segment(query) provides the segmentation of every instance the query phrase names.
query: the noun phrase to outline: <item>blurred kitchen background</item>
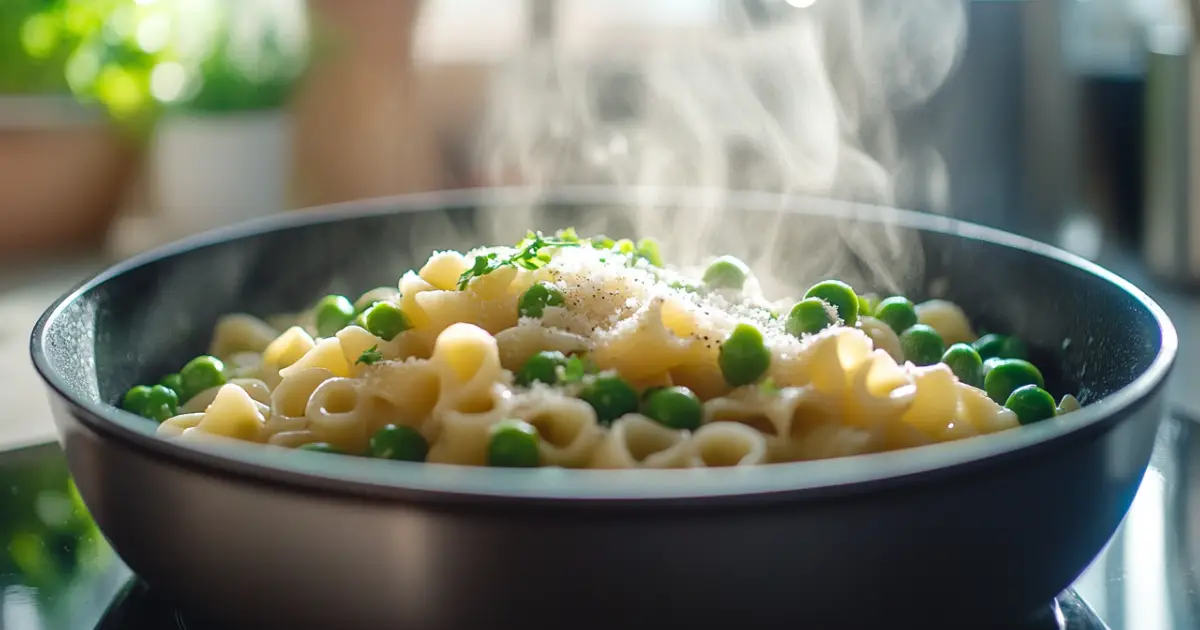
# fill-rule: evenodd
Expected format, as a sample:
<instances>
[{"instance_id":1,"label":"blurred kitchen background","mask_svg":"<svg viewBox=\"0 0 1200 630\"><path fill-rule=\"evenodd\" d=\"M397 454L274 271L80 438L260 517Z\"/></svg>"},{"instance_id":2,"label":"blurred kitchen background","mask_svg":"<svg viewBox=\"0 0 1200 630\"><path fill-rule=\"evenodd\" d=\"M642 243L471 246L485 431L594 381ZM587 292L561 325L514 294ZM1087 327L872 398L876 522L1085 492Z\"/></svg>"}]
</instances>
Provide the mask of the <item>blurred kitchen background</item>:
<instances>
[{"instance_id":1,"label":"blurred kitchen background","mask_svg":"<svg viewBox=\"0 0 1200 630\"><path fill-rule=\"evenodd\" d=\"M26 334L36 315L59 293L104 265L192 233L290 209L401 193L492 184L478 157L490 104L502 117L539 116L555 107L509 83L507 93L493 89L507 61L547 50L556 62L583 50L620 60L620 41L694 39L716 31L761 29L829 0L41 0L1 0L0 5L0 384L0 395L22 391L10 420L0 417L0 442L40 440L52 434L44 409L25 355ZM960 32L966 39L938 89L923 105L895 109L893 136L910 177L894 194L895 203L1005 228L1060 245L1150 283L1148 290L1186 286L1200 274L1200 198L1189 191L1192 105L1191 21L1183 0L963 0ZM601 67L590 115L600 122L639 115L639 86L615 64ZM605 128L585 126L564 153L527 151L523 158L549 159L559 181L592 183L595 169L578 177L563 162L588 162L589 142L609 151L609 137L576 138ZM866 0L863 15L912 7L894 37L918 39L925 14L943 16L946 0ZM771 186L753 176L722 182L739 187ZM515 141L535 145L547 139L532 134ZM1187 333L1191 310L1176 317ZM637 183L678 184L648 176ZM753 153L744 159L753 175Z\"/></svg>"},{"instance_id":2,"label":"blurred kitchen background","mask_svg":"<svg viewBox=\"0 0 1200 630\"><path fill-rule=\"evenodd\" d=\"M0 449L55 439L43 390L27 361L28 330L42 310L69 287L111 262L193 233L272 213L354 199L493 183L475 158L495 71L515 55L540 47L560 52L604 45L610 33L687 39L713 29L758 28L825 0L14 0L0 0L0 402ZM933 159L922 161L924 189L897 192L897 203L1009 229L1066 247L1122 273L1161 301L1179 327L1182 345L1175 383L1194 377L1200 367L1200 298L1189 291L1200 276L1200 197L1190 187L1194 147L1200 147L1199 67L1192 53L1193 19L1181 0L963 0L967 42L945 84L922 106L895 112L899 145L918 138ZM1126 555L1101 560L1078 585L1093 607L1126 620L1115 628L1184 628L1156 569L1169 555L1162 520L1174 473L1161 466L1152 470L1117 545ZM595 106L613 118L628 115L637 88L615 73ZM1200 387L1173 386L1172 404L1200 413ZM46 472L58 492L66 488L65 470ZM875 7L927 0L876 0ZM1114 573L1125 576L1123 586L1109 586Z\"/></svg>"},{"instance_id":3,"label":"blurred kitchen background","mask_svg":"<svg viewBox=\"0 0 1200 630\"><path fill-rule=\"evenodd\" d=\"M485 183L472 157L492 69L522 49L549 43L566 50L615 29L652 35L740 27L726 18L731 6L762 23L812 4L812 0L657 0L653 2L556 0L3 0L0 13L0 259L6 264L76 253L122 257L189 233L290 208L377 196ZM1144 152L1148 58L1162 32L1183 23L1174 0L967 1L967 46L950 78L925 106L898 113L897 137L926 139L941 158L937 180L949 183L940 210L1067 245L1092 256L1105 236L1137 251L1145 224Z\"/></svg>"}]
</instances>

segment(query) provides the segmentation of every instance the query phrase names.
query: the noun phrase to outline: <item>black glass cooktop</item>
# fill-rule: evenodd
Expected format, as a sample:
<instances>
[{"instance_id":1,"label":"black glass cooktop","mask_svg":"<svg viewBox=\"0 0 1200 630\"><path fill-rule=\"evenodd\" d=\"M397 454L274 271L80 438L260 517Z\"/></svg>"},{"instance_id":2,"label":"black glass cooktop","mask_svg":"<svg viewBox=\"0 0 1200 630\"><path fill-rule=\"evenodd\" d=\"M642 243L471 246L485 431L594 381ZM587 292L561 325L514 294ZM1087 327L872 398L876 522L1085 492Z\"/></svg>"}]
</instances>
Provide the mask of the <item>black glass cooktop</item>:
<instances>
[{"instance_id":1,"label":"black glass cooktop","mask_svg":"<svg viewBox=\"0 0 1200 630\"><path fill-rule=\"evenodd\" d=\"M160 630L203 630L223 628L218 624L204 620L202 616L182 611L158 595L146 585L134 579L127 583L114 600L113 604L95 628L105 630L149 629ZM1022 630L1099 630L1108 628L1083 601L1073 591L1069 591L1047 606L1040 616L1021 626Z\"/></svg>"},{"instance_id":2,"label":"black glass cooktop","mask_svg":"<svg viewBox=\"0 0 1200 630\"><path fill-rule=\"evenodd\" d=\"M167 593L159 592L137 579L111 550L88 515L72 485L61 453L56 445L48 445L0 453L0 539L9 541L0 561L0 630L201 630L224 627L206 620L204 615L176 607ZM1073 587L1048 604L1037 618L1016 626L1013 630L1180 630L1200 627L1200 593L1193 568L1200 565L1200 426L1179 414L1165 421L1152 463L1130 514L1103 554ZM964 620L964 629L977 626Z\"/></svg>"}]
</instances>

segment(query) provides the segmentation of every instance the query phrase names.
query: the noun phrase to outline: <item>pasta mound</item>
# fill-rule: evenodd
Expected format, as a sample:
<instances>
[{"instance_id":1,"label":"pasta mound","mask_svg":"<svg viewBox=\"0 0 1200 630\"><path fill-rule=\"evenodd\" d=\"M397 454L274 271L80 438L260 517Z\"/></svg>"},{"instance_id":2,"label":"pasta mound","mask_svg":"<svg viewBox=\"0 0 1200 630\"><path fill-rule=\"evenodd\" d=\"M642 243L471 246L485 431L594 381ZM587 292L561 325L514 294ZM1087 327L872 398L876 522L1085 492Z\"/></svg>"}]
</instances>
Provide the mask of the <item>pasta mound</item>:
<instances>
[{"instance_id":1,"label":"pasta mound","mask_svg":"<svg viewBox=\"0 0 1200 630\"><path fill-rule=\"evenodd\" d=\"M230 315L217 322L206 373L181 371L177 405L159 426L160 435L183 440L242 440L282 447L461 465L656 468L743 466L856 455L961 439L1017 427L1026 408L995 400L989 384L963 382L973 366L947 358L913 362L905 357L927 344L977 341L969 321L958 306L938 299L914 306L912 318L923 336L895 330L897 319L856 296L863 312L850 318L835 289L806 311L782 312L762 295L752 273L728 261L710 266L703 279L662 264L648 244L581 239L567 231L553 238L534 235L518 246L434 253L420 269L403 274L396 288L372 289L356 303L334 295L301 314L264 320L245 314ZM1055 412L1063 413L1079 406L1069 395ZM190 381L210 385L190 392Z\"/></svg>"}]
</instances>

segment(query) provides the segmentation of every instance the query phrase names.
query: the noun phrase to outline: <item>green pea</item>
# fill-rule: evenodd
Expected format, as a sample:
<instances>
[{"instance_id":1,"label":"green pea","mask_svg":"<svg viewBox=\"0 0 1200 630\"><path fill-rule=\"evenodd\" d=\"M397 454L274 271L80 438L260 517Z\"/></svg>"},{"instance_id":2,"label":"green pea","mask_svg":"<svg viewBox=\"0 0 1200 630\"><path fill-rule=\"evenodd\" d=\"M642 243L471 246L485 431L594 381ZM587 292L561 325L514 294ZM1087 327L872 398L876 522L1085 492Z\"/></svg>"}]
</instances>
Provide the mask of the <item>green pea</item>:
<instances>
[{"instance_id":1,"label":"green pea","mask_svg":"<svg viewBox=\"0 0 1200 630\"><path fill-rule=\"evenodd\" d=\"M179 394L181 400L188 400L195 395L205 390L225 384L227 380L224 363L214 357L205 355L193 359L182 368L180 372L182 390Z\"/></svg>"},{"instance_id":2,"label":"green pea","mask_svg":"<svg viewBox=\"0 0 1200 630\"><path fill-rule=\"evenodd\" d=\"M881 301L875 312L875 318L887 324L898 334L919 323L913 302L902 296L894 296Z\"/></svg>"},{"instance_id":3,"label":"green pea","mask_svg":"<svg viewBox=\"0 0 1200 630\"><path fill-rule=\"evenodd\" d=\"M538 318L542 317L546 306L561 306L565 304L565 297L560 290L544 282L539 282L529 287L520 297L518 301L518 316L523 317L531 317Z\"/></svg>"},{"instance_id":4,"label":"green pea","mask_svg":"<svg viewBox=\"0 0 1200 630\"><path fill-rule=\"evenodd\" d=\"M999 356L1006 359L1028 359L1028 351L1025 343L1015 336L1008 336L1005 343L1001 349Z\"/></svg>"},{"instance_id":5,"label":"green pea","mask_svg":"<svg viewBox=\"0 0 1200 630\"><path fill-rule=\"evenodd\" d=\"M991 357L1024 359L1028 359L1028 352L1025 344L1017 337L992 333L982 336L972 344L983 358L987 359Z\"/></svg>"},{"instance_id":6,"label":"green pea","mask_svg":"<svg viewBox=\"0 0 1200 630\"><path fill-rule=\"evenodd\" d=\"M929 326L921 324L916 324L903 331L900 335L900 343L905 359L919 366L932 365L940 360L945 350L944 342L936 330Z\"/></svg>"},{"instance_id":7,"label":"green pea","mask_svg":"<svg viewBox=\"0 0 1200 630\"><path fill-rule=\"evenodd\" d=\"M638 411L639 406L638 393L619 376L597 376L585 385L579 396L594 409L599 423L607 426L621 416Z\"/></svg>"},{"instance_id":8,"label":"green pea","mask_svg":"<svg viewBox=\"0 0 1200 630\"><path fill-rule=\"evenodd\" d=\"M536 467L540 465L539 435L535 427L522 420L513 419L500 421L491 427L487 453L487 465L495 467Z\"/></svg>"},{"instance_id":9,"label":"green pea","mask_svg":"<svg viewBox=\"0 0 1200 630\"><path fill-rule=\"evenodd\" d=\"M299 450L331 454L345 454L340 449L326 442L312 442L298 447Z\"/></svg>"},{"instance_id":10,"label":"green pea","mask_svg":"<svg viewBox=\"0 0 1200 630\"><path fill-rule=\"evenodd\" d=\"M740 260L731 256L722 256L713 261L704 272L702 279L705 284L712 288L741 290L750 273L750 269Z\"/></svg>"},{"instance_id":11,"label":"green pea","mask_svg":"<svg viewBox=\"0 0 1200 630\"><path fill-rule=\"evenodd\" d=\"M353 305L357 313L361 313L365 311L375 304L386 300L399 301L400 295L395 286L380 286L367 291L361 295L354 301Z\"/></svg>"},{"instance_id":12,"label":"green pea","mask_svg":"<svg viewBox=\"0 0 1200 630\"><path fill-rule=\"evenodd\" d=\"M859 306L858 296L850 286L840 281L834 280L828 280L817 283L805 293L804 298L819 298L832 305L837 311L839 317L846 326L853 326L857 321Z\"/></svg>"},{"instance_id":13,"label":"green pea","mask_svg":"<svg viewBox=\"0 0 1200 630\"><path fill-rule=\"evenodd\" d=\"M145 385L138 385L127 391L122 400L122 408L136 414L141 415L146 406L149 399L150 391L150 387Z\"/></svg>"},{"instance_id":14,"label":"green pea","mask_svg":"<svg viewBox=\"0 0 1200 630\"><path fill-rule=\"evenodd\" d=\"M798 337L805 333L812 334L836 323L836 317L831 306L819 298L807 298L794 305L791 310L785 323L785 329L787 333Z\"/></svg>"},{"instance_id":15,"label":"green pea","mask_svg":"<svg viewBox=\"0 0 1200 630\"><path fill-rule=\"evenodd\" d=\"M402 461L419 462L425 461L429 448L428 442L420 432L410 426L388 424L374 433L369 442L369 452L372 457Z\"/></svg>"},{"instance_id":16,"label":"green pea","mask_svg":"<svg viewBox=\"0 0 1200 630\"><path fill-rule=\"evenodd\" d=\"M703 417L703 409L701 401L692 391L684 387L665 387L656 390L646 399L645 412L646 416L672 429L685 430L693 430L699 427Z\"/></svg>"},{"instance_id":17,"label":"green pea","mask_svg":"<svg viewBox=\"0 0 1200 630\"><path fill-rule=\"evenodd\" d=\"M964 343L955 343L942 356L941 361L948 366L961 382L974 387L980 387L983 382L983 362L979 355L973 347Z\"/></svg>"},{"instance_id":18,"label":"green pea","mask_svg":"<svg viewBox=\"0 0 1200 630\"><path fill-rule=\"evenodd\" d=\"M1001 349L1005 344L1005 335L994 334L985 334L972 343L973 346L984 360L1000 356Z\"/></svg>"},{"instance_id":19,"label":"green pea","mask_svg":"<svg viewBox=\"0 0 1200 630\"><path fill-rule=\"evenodd\" d=\"M644 390L641 395L641 399L643 402L647 401L656 393L663 390L668 389L668 387L660 385L658 386L652 386Z\"/></svg>"},{"instance_id":20,"label":"green pea","mask_svg":"<svg viewBox=\"0 0 1200 630\"><path fill-rule=\"evenodd\" d=\"M987 374L997 365L1004 360L998 357L993 357L984 360L982 373L984 378L986 379Z\"/></svg>"},{"instance_id":21,"label":"green pea","mask_svg":"<svg viewBox=\"0 0 1200 630\"><path fill-rule=\"evenodd\" d=\"M1036 385L1043 388L1045 384L1042 375L1038 369L1027 361L1019 359L1001 359L988 371L984 379L984 388L989 397L999 404L1003 404L1016 389L1026 385Z\"/></svg>"},{"instance_id":22,"label":"green pea","mask_svg":"<svg viewBox=\"0 0 1200 630\"><path fill-rule=\"evenodd\" d=\"M657 267L664 267L664 262L661 253L660 245L657 240L650 238L645 238L638 241L636 245L636 254L640 257L646 260L650 264Z\"/></svg>"},{"instance_id":23,"label":"green pea","mask_svg":"<svg viewBox=\"0 0 1200 630\"><path fill-rule=\"evenodd\" d=\"M179 403L178 396L174 390L162 385L155 385L150 388L150 393L147 410L149 413L148 417L161 422L175 415L177 411Z\"/></svg>"},{"instance_id":24,"label":"green pea","mask_svg":"<svg viewBox=\"0 0 1200 630\"><path fill-rule=\"evenodd\" d=\"M183 389L182 377L177 373L172 373L165 376L161 379L160 384L174 391L178 395Z\"/></svg>"},{"instance_id":25,"label":"green pea","mask_svg":"<svg viewBox=\"0 0 1200 630\"><path fill-rule=\"evenodd\" d=\"M175 415L178 407L178 398L175 391L162 385L147 386L141 385L130 389L123 398L122 407L126 410L136 414L156 421L161 422Z\"/></svg>"},{"instance_id":26,"label":"green pea","mask_svg":"<svg viewBox=\"0 0 1200 630\"><path fill-rule=\"evenodd\" d=\"M361 316L364 328L377 337L386 341L390 341L398 335L411 327L410 322L399 306L389 302L378 302L365 311Z\"/></svg>"},{"instance_id":27,"label":"green pea","mask_svg":"<svg viewBox=\"0 0 1200 630\"><path fill-rule=\"evenodd\" d=\"M1037 385L1030 384L1019 387L1010 394L1003 405L1014 412L1022 425L1027 425L1054 417L1057 413L1056 404L1052 395Z\"/></svg>"},{"instance_id":28,"label":"green pea","mask_svg":"<svg viewBox=\"0 0 1200 630\"><path fill-rule=\"evenodd\" d=\"M351 323L355 316L355 310L353 305L345 296L337 295L327 295L316 304L313 311L316 328L319 337L331 337Z\"/></svg>"},{"instance_id":29,"label":"green pea","mask_svg":"<svg viewBox=\"0 0 1200 630\"><path fill-rule=\"evenodd\" d=\"M754 383L765 374L770 364L770 354L765 346L762 333L752 325L739 323L721 346L718 356L718 363L725 381L730 385L735 387Z\"/></svg>"},{"instance_id":30,"label":"green pea","mask_svg":"<svg viewBox=\"0 0 1200 630\"><path fill-rule=\"evenodd\" d=\"M530 387L534 381L552 385L557 383L559 379L557 368L566 366L568 359L563 353L556 351L542 351L526 360L525 364L519 369L515 376L516 384L526 387Z\"/></svg>"}]
</instances>

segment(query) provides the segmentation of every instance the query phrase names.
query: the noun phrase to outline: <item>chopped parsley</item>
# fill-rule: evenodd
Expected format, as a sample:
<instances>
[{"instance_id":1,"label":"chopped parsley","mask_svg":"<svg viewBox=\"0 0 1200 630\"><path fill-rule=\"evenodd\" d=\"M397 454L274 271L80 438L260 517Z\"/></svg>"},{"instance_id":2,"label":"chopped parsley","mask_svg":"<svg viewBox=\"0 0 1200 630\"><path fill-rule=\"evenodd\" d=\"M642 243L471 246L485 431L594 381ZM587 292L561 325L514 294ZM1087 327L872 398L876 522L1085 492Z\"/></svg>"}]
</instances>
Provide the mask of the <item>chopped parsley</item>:
<instances>
[{"instance_id":1,"label":"chopped parsley","mask_svg":"<svg viewBox=\"0 0 1200 630\"><path fill-rule=\"evenodd\" d=\"M761 394L774 395L779 393L780 389L771 377L768 377L759 383L758 389Z\"/></svg>"},{"instance_id":2,"label":"chopped parsley","mask_svg":"<svg viewBox=\"0 0 1200 630\"><path fill-rule=\"evenodd\" d=\"M486 275L502 267L515 266L530 270L541 268L551 260L550 254L543 250L555 248L580 246L584 244L572 230L560 232L563 236L546 237L540 232L529 232L524 240L517 245L516 252L510 256L502 257L496 252L475 256L471 267L461 274L458 283L458 290L465 290L472 279Z\"/></svg>"},{"instance_id":3,"label":"chopped parsley","mask_svg":"<svg viewBox=\"0 0 1200 630\"><path fill-rule=\"evenodd\" d=\"M465 290L471 279L488 274L507 264L511 264L509 260L500 260L497 253L492 252L485 255L479 255L474 258L472 266L461 274L458 283L458 290Z\"/></svg>"},{"instance_id":4,"label":"chopped parsley","mask_svg":"<svg viewBox=\"0 0 1200 630\"><path fill-rule=\"evenodd\" d=\"M569 227L565 229L557 231L555 235L558 238L564 241L584 244L585 239L580 238L574 227Z\"/></svg>"},{"instance_id":5,"label":"chopped parsley","mask_svg":"<svg viewBox=\"0 0 1200 630\"><path fill-rule=\"evenodd\" d=\"M510 255L502 255L497 252L476 255L469 268L460 275L457 286L458 290L465 290L472 279L484 276L503 267L514 266L535 271L550 262L551 254L545 250L567 247L576 247L588 245L599 250L606 250L627 256L628 266L633 266L639 260L646 260L651 266L662 267L663 262L658 242L650 238L643 239L635 243L627 238L618 241L602 236L591 239L582 239L572 227L557 232L552 236L546 236L539 232L530 231L516 247L516 251Z\"/></svg>"},{"instance_id":6,"label":"chopped parsley","mask_svg":"<svg viewBox=\"0 0 1200 630\"><path fill-rule=\"evenodd\" d=\"M359 364L371 365L377 363L383 359L382 353L378 350L378 346L376 345L362 352L362 353L355 363L356 365Z\"/></svg>"},{"instance_id":7,"label":"chopped parsley","mask_svg":"<svg viewBox=\"0 0 1200 630\"><path fill-rule=\"evenodd\" d=\"M613 249L616 243L613 239L601 235L590 239L590 242L593 248L606 250Z\"/></svg>"},{"instance_id":8,"label":"chopped parsley","mask_svg":"<svg viewBox=\"0 0 1200 630\"><path fill-rule=\"evenodd\" d=\"M664 267L659 244L655 239L649 238L642 239L636 243L629 239L621 239L617 241L603 237L591 240L593 248L612 251L626 257L627 266L633 267L640 260L644 260L651 265L657 267Z\"/></svg>"},{"instance_id":9,"label":"chopped parsley","mask_svg":"<svg viewBox=\"0 0 1200 630\"><path fill-rule=\"evenodd\" d=\"M674 281L667 284L671 288L691 293L698 294L702 293L703 287L684 281Z\"/></svg>"}]
</instances>

